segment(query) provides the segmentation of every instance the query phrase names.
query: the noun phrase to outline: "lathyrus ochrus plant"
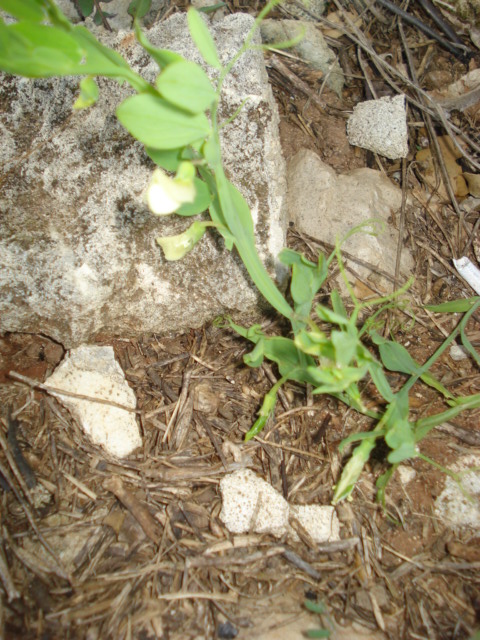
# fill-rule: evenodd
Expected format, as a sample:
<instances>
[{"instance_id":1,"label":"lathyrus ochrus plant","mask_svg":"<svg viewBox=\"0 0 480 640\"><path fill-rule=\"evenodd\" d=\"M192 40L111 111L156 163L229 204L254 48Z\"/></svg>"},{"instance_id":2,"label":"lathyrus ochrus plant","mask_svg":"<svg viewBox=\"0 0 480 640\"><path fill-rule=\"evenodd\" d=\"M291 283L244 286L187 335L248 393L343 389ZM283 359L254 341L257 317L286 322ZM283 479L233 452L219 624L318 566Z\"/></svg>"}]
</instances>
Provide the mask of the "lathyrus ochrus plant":
<instances>
[{"instance_id":1,"label":"lathyrus ochrus plant","mask_svg":"<svg viewBox=\"0 0 480 640\"><path fill-rule=\"evenodd\" d=\"M136 93L121 103L116 112L118 119L131 134L145 145L146 151L157 166L148 189L147 198L151 211L157 215L177 214L190 217L208 210L211 220L197 220L181 235L157 239L167 260L179 260L200 240L208 227L214 227L223 236L227 250L236 249L257 288L274 309L291 323L291 337L266 336L258 325L247 329L230 323L235 330L256 345L244 361L251 366L259 366L265 357L277 364L281 378L266 395L257 420L247 435L247 440L258 434L274 411L278 390L287 380L311 384L315 394L329 394L373 420L375 425L371 431L346 438L341 447L359 441L344 469L333 496L334 504L350 495L377 441L382 438L391 450L388 456L391 467L378 481L379 495L383 496L387 481L400 462L418 456L417 444L434 426L466 409L480 406L480 394L456 399L427 372L433 363L458 334L472 355L479 359L463 331L469 318L480 305L480 297L433 311L465 311L465 316L454 332L423 366L418 365L398 343L385 339L375 332L372 320L392 305L405 288L387 297L360 303L349 288L354 310L349 315L337 291L332 292L329 306L313 303L325 279L331 262L335 259L344 275L339 244L329 258L321 255L315 263L287 248L281 253L280 260L291 269L290 304L271 279L256 251L253 221L246 201L224 173L219 136L220 128L218 110L224 80L241 55L251 47L255 31L263 18L281 0L270 0L261 12L241 49L229 61L221 62L213 39L200 15L193 8L187 12L190 35L216 80L213 84L202 68L173 52L153 47L135 21L136 39L158 65L159 73L154 84L148 83L116 52L103 45L84 27L72 25L51 0L0 0L0 7L17 21L8 23L0 18L0 70L33 78L73 75L81 76L79 97L74 105L75 109L89 108L99 98L95 76L107 76L120 83L128 83ZM450 408L438 415L414 421L410 418L408 392L419 379L441 392ZM373 383L384 400L383 408L373 411L367 407L360 390L367 380ZM391 390L384 368L411 376L398 392ZM363 344L366 337L377 345L380 360ZM361 327L360 319L365 310L370 313L370 320ZM332 327L328 333L320 329L319 322Z\"/></svg>"}]
</instances>

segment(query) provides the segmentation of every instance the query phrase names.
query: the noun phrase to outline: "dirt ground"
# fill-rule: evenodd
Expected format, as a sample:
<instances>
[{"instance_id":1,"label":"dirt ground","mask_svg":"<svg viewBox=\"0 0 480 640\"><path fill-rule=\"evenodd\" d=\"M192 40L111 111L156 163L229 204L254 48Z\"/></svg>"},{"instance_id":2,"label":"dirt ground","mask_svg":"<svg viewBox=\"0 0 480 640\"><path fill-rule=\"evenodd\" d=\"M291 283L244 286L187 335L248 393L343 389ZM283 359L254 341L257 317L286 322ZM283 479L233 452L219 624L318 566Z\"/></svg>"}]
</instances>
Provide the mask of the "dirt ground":
<instances>
[{"instance_id":1,"label":"dirt ground","mask_svg":"<svg viewBox=\"0 0 480 640\"><path fill-rule=\"evenodd\" d=\"M371 423L328 396L314 395L296 383L286 385L275 418L257 438L245 444L244 437L277 373L274 367L247 368L242 359L251 346L227 328L212 324L182 335L148 336L136 341L104 335L98 344L110 344L136 396L144 447L126 461L114 460L90 443L60 403L32 383L43 382L64 356L64 349L44 336L11 333L0 338L0 478L2 482L0 548L0 636L9 639L211 639L297 639L308 630L331 630L333 638L469 639L480 626L480 532L456 527L435 514L434 503L446 484L444 472L418 458L404 463L411 480L395 473L388 488L386 510L377 503L375 481L386 468L386 449L378 445L350 500L338 505L342 544L313 544L306 535L295 541L254 534L230 535L220 518L219 480L237 468L249 467L294 503L329 505L345 459L338 451L339 442L350 434L371 429ZM411 151L406 161L406 188L419 206L405 219L405 243L414 255L416 267L409 308L390 315L389 328L417 361L424 363L459 321L458 316L429 314L422 306L474 295L451 267L452 252L474 258L479 208L458 214L459 195L454 202L432 189L415 154L426 136L418 124L422 111L409 112ZM344 125L354 105L365 98L365 73L381 94L390 88L369 59L359 65L358 47L346 34L332 39L348 78L342 100L322 85L322 76L297 58L281 58L292 75L284 76L265 54L281 117L281 137L286 160L303 147L311 148L339 172L365 166L379 168L398 182L402 165L349 146ZM430 89L457 79L480 63L479 51L465 63L410 25L403 25L416 66L423 66L421 85ZM420 445L421 452L442 466L451 466L462 454L480 454L479 410L470 411L433 431ZM456 395L480 394L480 376L473 360L453 361L448 352L434 365L433 374ZM397 58L402 45L389 12L377 6L378 16L368 12L360 18L365 36L379 54ZM412 417L419 418L438 412L444 406L432 389L418 383L411 392ZM287 244L313 259L325 246L291 227ZM474 109L453 113L456 125L477 144L479 102ZM475 347L480 343L480 319L473 318L466 330ZM257 11L262 2L227 2L228 9ZM273 315L259 319L271 334L285 329ZM309 613L305 601L325 605L325 614ZM16 382L8 374L13 371L29 378L33 385ZM405 380L400 374L389 374L393 389ZM323 300L334 284L330 279L320 294ZM364 281L357 280L358 292L370 293ZM7 419L8 410L14 411L17 421Z\"/></svg>"}]
</instances>

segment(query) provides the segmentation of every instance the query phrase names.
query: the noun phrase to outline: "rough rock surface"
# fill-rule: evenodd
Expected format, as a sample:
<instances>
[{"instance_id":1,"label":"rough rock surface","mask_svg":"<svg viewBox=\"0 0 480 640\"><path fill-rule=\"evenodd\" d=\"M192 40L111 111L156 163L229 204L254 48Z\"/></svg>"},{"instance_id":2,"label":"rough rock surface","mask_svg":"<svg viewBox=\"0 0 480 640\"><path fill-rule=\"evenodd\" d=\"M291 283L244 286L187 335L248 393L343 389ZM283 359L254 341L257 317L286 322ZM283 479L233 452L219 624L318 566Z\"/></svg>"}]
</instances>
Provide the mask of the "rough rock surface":
<instances>
[{"instance_id":1,"label":"rough rock surface","mask_svg":"<svg viewBox=\"0 0 480 640\"><path fill-rule=\"evenodd\" d=\"M290 518L294 517L313 540L318 543L340 539L340 526L334 507L318 505L297 505L289 504L286 499L267 482L248 469L244 469L233 472L220 480L220 489L222 496L222 509L220 517L230 532L236 534L249 532L268 533L276 537L280 537L286 533L294 539L298 539L297 533L290 524Z\"/></svg>"},{"instance_id":2,"label":"rough rock surface","mask_svg":"<svg viewBox=\"0 0 480 640\"><path fill-rule=\"evenodd\" d=\"M369 100L356 105L347 123L347 133L350 144L370 150L391 159L405 158L408 153L408 133L406 117L405 96L399 95L392 98L388 97L383 97L377 100Z\"/></svg>"},{"instance_id":3,"label":"rough rock surface","mask_svg":"<svg viewBox=\"0 0 480 640\"><path fill-rule=\"evenodd\" d=\"M123 371L115 359L113 348L89 345L72 349L45 383L48 387L99 399L118 404L133 410L136 406L136 396L126 381ZM104 447L111 455L121 457L127 456L142 444L141 438L135 414L120 407L85 399L81 399L52 392L70 411L78 421L81 427L94 443Z\"/></svg>"},{"instance_id":4,"label":"rough rock surface","mask_svg":"<svg viewBox=\"0 0 480 640\"><path fill-rule=\"evenodd\" d=\"M132 91L110 80L100 79L100 101L86 112L71 112L78 90L78 78L31 80L4 76L0 83L0 184L0 330L44 333L69 348L94 340L98 334L113 334L129 337L199 326L219 314L250 310L258 301L255 290L239 260L224 249L222 241L214 232L209 233L184 260L167 264L154 238L182 232L192 221L173 217L156 218L150 214L142 198L154 167L139 143L135 142L115 119L115 107ZM259 251L271 269L284 242L286 223L284 203L285 175L278 134L278 115L260 51L254 51L242 57L225 83L222 116L229 116L248 98L239 116L223 130L226 170L250 203L256 224ZM155 46L171 48L197 62L201 60L189 36L184 14L176 14L166 21L155 25L146 35ZM254 20L247 14L234 14L211 27L223 62L228 61L241 45ZM98 29L105 43L115 47L147 79L153 82L159 69L125 31L110 37Z\"/></svg>"},{"instance_id":5,"label":"rough rock surface","mask_svg":"<svg viewBox=\"0 0 480 640\"><path fill-rule=\"evenodd\" d=\"M314 151L302 149L290 161L288 167L288 206L289 214L297 229L314 237L334 245L337 239L341 239L355 227L371 219L377 219L384 223L384 231L377 236L373 236L362 233L355 234L342 245L345 251L393 276L395 272L398 233L391 223L391 216L400 210L402 199L401 190L380 172L367 168L356 169L346 174L337 175L334 169L325 164ZM401 271L402 275L408 277L413 266L413 260L405 247L402 252ZM369 270L355 265L356 270L365 277L372 275ZM383 289L387 284L373 274L372 279Z\"/></svg>"}]
</instances>

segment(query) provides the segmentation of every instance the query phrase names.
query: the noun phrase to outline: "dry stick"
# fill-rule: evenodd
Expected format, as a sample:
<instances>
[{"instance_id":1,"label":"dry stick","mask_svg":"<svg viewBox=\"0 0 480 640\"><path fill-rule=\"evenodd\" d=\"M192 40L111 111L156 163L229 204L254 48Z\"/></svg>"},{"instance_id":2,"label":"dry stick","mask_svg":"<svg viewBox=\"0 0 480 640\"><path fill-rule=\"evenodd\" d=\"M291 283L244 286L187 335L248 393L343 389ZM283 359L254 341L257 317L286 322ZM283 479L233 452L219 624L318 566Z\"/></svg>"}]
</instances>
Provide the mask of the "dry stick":
<instances>
[{"instance_id":1,"label":"dry stick","mask_svg":"<svg viewBox=\"0 0 480 640\"><path fill-rule=\"evenodd\" d=\"M293 86L307 96L312 101L322 114L327 115L325 108L325 103L319 98L317 94L313 92L308 85L291 71L276 55L272 55L267 64L271 68L275 70L285 77Z\"/></svg>"},{"instance_id":2,"label":"dry stick","mask_svg":"<svg viewBox=\"0 0 480 640\"><path fill-rule=\"evenodd\" d=\"M131 513L141 526L144 532L154 543L158 543L161 537L161 533L159 525L146 506L141 503L132 493L126 490L119 476L116 475L105 480L103 484L104 488L114 494L118 499Z\"/></svg>"},{"instance_id":3,"label":"dry stick","mask_svg":"<svg viewBox=\"0 0 480 640\"><path fill-rule=\"evenodd\" d=\"M466 48L468 52L468 49L461 41L454 45L445 39L427 25L408 12L404 11L393 3L388 0L377 0L380 4L407 22L413 25L425 33L425 34L439 42L439 44L457 57L465 58Z\"/></svg>"},{"instance_id":4,"label":"dry stick","mask_svg":"<svg viewBox=\"0 0 480 640\"><path fill-rule=\"evenodd\" d=\"M449 196L451 202L459 218L457 245L457 252L460 250L461 229L463 225L463 213L460 209L449 177L444 158L442 153L429 115L425 112L425 120L431 143L435 151L436 160L440 168L443 182ZM418 85L414 63L408 46L401 21L399 21L398 27L409 69L414 83ZM423 97L417 90L417 94L420 102L423 102ZM457 253L456 254L451 257L457 257Z\"/></svg>"},{"instance_id":5,"label":"dry stick","mask_svg":"<svg viewBox=\"0 0 480 640\"><path fill-rule=\"evenodd\" d=\"M7 441L3 433L0 430L0 445L4 452L8 463L17 481L21 488L23 493L27 499L31 507L35 510L35 506L31 497L29 489L9 449Z\"/></svg>"},{"instance_id":6,"label":"dry stick","mask_svg":"<svg viewBox=\"0 0 480 640\"><path fill-rule=\"evenodd\" d=\"M22 375L11 370L7 375L11 378L27 385L32 388L44 391L54 396L54 397L58 395L84 400L115 407L132 413L141 414L141 410L137 410L117 402L101 398L81 394L53 387Z\"/></svg>"}]
</instances>

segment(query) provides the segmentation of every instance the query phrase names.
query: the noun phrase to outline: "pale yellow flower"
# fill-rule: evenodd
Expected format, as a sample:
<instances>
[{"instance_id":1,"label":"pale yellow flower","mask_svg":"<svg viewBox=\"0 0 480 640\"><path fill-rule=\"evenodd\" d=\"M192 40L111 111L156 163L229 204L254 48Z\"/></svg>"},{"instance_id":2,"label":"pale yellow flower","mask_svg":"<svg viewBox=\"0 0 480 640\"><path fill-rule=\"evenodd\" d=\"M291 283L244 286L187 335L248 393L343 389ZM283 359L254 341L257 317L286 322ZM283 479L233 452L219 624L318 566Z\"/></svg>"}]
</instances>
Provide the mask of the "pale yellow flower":
<instances>
[{"instance_id":1,"label":"pale yellow flower","mask_svg":"<svg viewBox=\"0 0 480 640\"><path fill-rule=\"evenodd\" d=\"M190 203L194 202L196 194L194 182L195 170L192 164L185 162L180 165L177 175L173 178L169 176L160 168L155 169L146 193L147 204L154 215L167 215L173 213L177 210L185 203Z\"/></svg>"}]
</instances>

